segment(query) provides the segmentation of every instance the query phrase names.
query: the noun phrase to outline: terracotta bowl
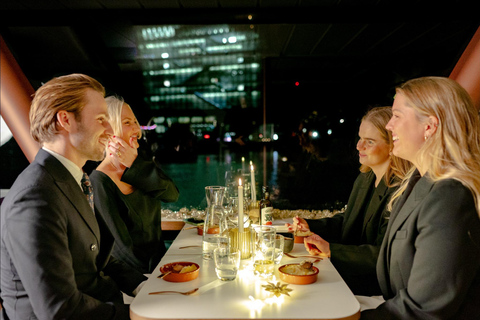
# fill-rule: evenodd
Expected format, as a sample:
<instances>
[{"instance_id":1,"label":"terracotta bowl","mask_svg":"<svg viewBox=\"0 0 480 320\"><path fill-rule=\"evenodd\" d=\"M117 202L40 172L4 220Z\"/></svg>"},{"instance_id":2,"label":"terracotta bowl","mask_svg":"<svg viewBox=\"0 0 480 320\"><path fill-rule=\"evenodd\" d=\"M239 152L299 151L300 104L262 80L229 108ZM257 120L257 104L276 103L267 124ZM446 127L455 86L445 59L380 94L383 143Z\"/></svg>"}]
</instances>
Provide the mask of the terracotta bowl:
<instances>
[{"instance_id":1,"label":"terracotta bowl","mask_svg":"<svg viewBox=\"0 0 480 320\"><path fill-rule=\"evenodd\" d=\"M313 274L305 275L297 275L291 274L284 272L285 268L286 267L292 265L299 265L297 264L286 264L288 265L283 265L278 269L281 281L282 280L283 281L291 284L304 285L313 283L317 281L319 270L316 266L312 266L314 273Z\"/></svg>"},{"instance_id":2,"label":"terracotta bowl","mask_svg":"<svg viewBox=\"0 0 480 320\"><path fill-rule=\"evenodd\" d=\"M208 229L208 234L218 234L219 232L219 227L213 227ZM197 226L197 234L199 235L203 235L203 225L201 226Z\"/></svg>"},{"instance_id":3,"label":"terracotta bowl","mask_svg":"<svg viewBox=\"0 0 480 320\"><path fill-rule=\"evenodd\" d=\"M304 240L305 236L294 236L294 243L304 243Z\"/></svg>"},{"instance_id":4,"label":"terracotta bowl","mask_svg":"<svg viewBox=\"0 0 480 320\"><path fill-rule=\"evenodd\" d=\"M189 266L194 265L196 266L196 270L191 271L189 272L181 273L177 273L173 272L167 275L162 278L163 279L170 282L184 282L193 280L197 278L199 274L199 271L200 267L197 263L189 262L172 262L174 263L169 263L164 265L160 267L160 272L163 274L172 270L175 265Z\"/></svg>"}]
</instances>

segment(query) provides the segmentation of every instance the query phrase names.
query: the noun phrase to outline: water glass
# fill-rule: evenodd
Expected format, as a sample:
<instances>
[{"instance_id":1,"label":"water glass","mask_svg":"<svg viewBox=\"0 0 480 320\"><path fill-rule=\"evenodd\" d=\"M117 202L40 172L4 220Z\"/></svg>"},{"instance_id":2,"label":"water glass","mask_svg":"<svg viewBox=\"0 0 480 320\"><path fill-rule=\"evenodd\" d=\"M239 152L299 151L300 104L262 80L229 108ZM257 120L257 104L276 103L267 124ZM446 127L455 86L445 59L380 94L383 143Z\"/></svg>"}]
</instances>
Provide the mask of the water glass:
<instances>
[{"instance_id":1,"label":"water glass","mask_svg":"<svg viewBox=\"0 0 480 320\"><path fill-rule=\"evenodd\" d=\"M276 231L274 227L270 226L256 226L254 229L254 256L253 260L254 270L254 274L259 276L266 277L273 275L274 269L274 262L276 237Z\"/></svg>"},{"instance_id":2,"label":"water glass","mask_svg":"<svg viewBox=\"0 0 480 320\"><path fill-rule=\"evenodd\" d=\"M285 241L284 240L284 236L282 235L277 234L275 240L275 249L274 260L274 264L279 265L282 259L284 251L284 245Z\"/></svg>"},{"instance_id":3,"label":"water glass","mask_svg":"<svg viewBox=\"0 0 480 320\"><path fill-rule=\"evenodd\" d=\"M241 255L239 249L233 249L220 247L214 250L214 256L215 268L216 274L219 279L223 281L231 281L235 279L240 265L240 259Z\"/></svg>"}]
</instances>

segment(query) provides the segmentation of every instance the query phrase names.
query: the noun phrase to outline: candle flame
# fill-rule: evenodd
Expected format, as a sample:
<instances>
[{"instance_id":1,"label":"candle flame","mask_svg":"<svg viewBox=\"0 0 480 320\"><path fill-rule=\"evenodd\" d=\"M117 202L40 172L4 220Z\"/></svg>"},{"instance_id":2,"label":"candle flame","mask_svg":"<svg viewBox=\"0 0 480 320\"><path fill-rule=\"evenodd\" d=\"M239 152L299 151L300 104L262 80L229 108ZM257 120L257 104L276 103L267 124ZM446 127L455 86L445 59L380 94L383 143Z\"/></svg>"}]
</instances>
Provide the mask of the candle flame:
<instances>
[{"instance_id":1,"label":"candle flame","mask_svg":"<svg viewBox=\"0 0 480 320\"><path fill-rule=\"evenodd\" d=\"M240 177L239 180L239 186L242 186L242 181Z\"/></svg>"},{"instance_id":2,"label":"candle flame","mask_svg":"<svg viewBox=\"0 0 480 320\"><path fill-rule=\"evenodd\" d=\"M254 171L254 169L253 165L249 166L251 167L251 171Z\"/></svg>"}]
</instances>

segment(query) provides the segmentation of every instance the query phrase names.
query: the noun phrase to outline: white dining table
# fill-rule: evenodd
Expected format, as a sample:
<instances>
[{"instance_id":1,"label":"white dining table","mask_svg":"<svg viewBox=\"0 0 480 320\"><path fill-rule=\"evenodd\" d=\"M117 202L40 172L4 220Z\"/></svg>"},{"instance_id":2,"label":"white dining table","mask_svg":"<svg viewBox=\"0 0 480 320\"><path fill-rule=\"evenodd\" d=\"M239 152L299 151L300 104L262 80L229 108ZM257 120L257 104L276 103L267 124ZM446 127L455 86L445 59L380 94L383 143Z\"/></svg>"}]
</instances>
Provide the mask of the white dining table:
<instances>
[{"instance_id":1,"label":"white dining table","mask_svg":"<svg viewBox=\"0 0 480 320\"><path fill-rule=\"evenodd\" d=\"M251 261L243 260L239 271L235 280L226 282L219 280L215 273L214 261L202 260L202 237L197 234L197 229L189 229L187 224L181 231L130 306L130 315L133 320L170 319L337 319L352 320L360 318L360 306L357 300L327 257L314 264L319 270L318 279L315 283L306 285L298 285L288 284L287 288L293 289L288 295L282 295L278 298L261 286L279 282L286 284L278 277L278 265L275 269L275 278L265 279L253 275ZM176 283L158 279L160 266L169 263L183 261L197 263L200 267L198 278L187 282ZM168 290L181 291L188 291L195 288L200 288L197 292L191 295L169 294L149 295L149 292ZM303 244L295 244L290 254L297 256L308 254ZM284 255L280 264L299 263L306 258L292 258Z\"/></svg>"}]
</instances>

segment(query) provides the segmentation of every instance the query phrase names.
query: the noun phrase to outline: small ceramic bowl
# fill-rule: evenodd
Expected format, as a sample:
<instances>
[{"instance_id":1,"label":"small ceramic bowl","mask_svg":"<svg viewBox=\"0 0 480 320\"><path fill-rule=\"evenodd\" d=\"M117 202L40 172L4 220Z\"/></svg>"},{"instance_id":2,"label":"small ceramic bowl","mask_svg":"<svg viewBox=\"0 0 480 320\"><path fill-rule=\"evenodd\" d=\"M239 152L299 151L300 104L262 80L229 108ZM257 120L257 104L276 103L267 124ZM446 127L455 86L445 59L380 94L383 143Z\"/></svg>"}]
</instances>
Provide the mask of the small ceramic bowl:
<instances>
[{"instance_id":1,"label":"small ceramic bowl","mask_svg":"<svg viewBox=\"0 0 480 320\"><path fill-rule=\"evenodd\" d=\"M281 280L288 283L293 284L304 285L313 283L317 281L319 270L316 266L311 266L314 271L314 273L306 275L298 275L290 274L286 272L285 268L291 265L299 265L297 264L286 264L288 265L283 265L278 269L280 277Z\"/></svg>"},{"instance_id":2,"label":"small ceramic bowl","mask_svg":"<svg viewBox=\"0 0 480 320\"><path fill-rule=\"evenodd\" d=\"M293 233L277 233L284 236L284 247L283 251L284 253L288 253L292 251L294 246L294 237Z\"/></svg>"},{"instance_id":3,"label":"small ceramic bowl","mask_svg":"<svg viewBox=\"0 0 480 320\"><path fill-rule=\"evenodd\" d=\"M294 236L294 243L304 243L304 240L305 236Z\"/></svg>"},{"instance_id":4,"label":"small ceramic bowl","mask_svg":"<svg viewBox=\"0 0 480 320\"><path fill-rule=\"evenodd\" d=\"M217 226L208 229L208 234L218 234L219 232L219 227ZM199 235L203 235L204 228L203 225L201 226L197 226L197 234Z\"/></svg>"},{"instance_id":5,"label":"small ceramic bowl","mask_svg":"<svg viewBox=\"0 0 480 320\"><path fill-rule=\"evenodd\" d=\"M180 265L186 267L193 265L195 265L196 269L192 271L183 273L180 273L172 272L164 276L162 279L171 282L184 282L193 280L197 278L199 274L199 271L200 267L197 263L189 262L172 262L174 263L169 263L164 265L160 267L160 272L163 274L173 270L174 265Z\"/></svg>"}]
</instances>

